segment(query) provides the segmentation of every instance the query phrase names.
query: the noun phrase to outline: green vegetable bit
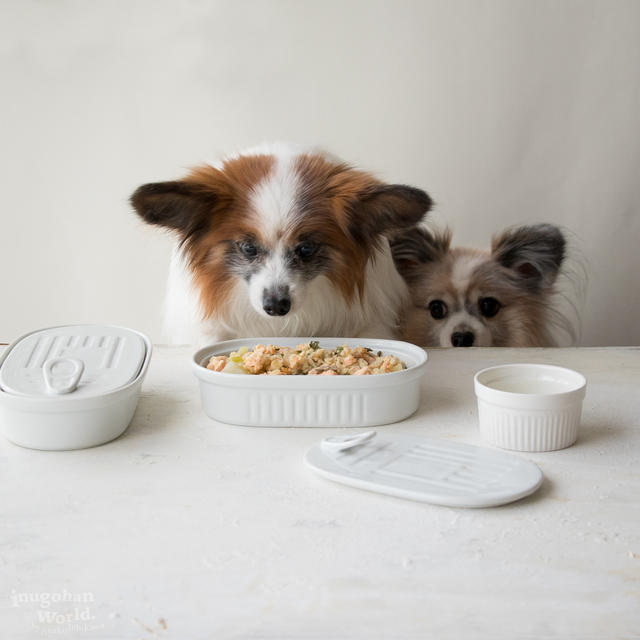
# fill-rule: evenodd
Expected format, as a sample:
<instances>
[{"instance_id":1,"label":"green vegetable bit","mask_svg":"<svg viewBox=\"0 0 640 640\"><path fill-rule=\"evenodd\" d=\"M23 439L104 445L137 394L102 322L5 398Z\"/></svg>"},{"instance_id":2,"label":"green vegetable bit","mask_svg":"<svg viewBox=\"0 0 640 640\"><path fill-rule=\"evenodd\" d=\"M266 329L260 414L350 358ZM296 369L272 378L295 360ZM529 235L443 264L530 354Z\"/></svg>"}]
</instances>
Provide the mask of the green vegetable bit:
<instances>
[{"instance_id":1,"label":"green vegetable bit","mask_svg":"<svg viewBox=\"0 0 640 640\"><path fill-rule=\"evenodd\" d=\"M319 347L319 341L310 341L309 345L310 349L315 350L317 350Z\"/></svg>"}]
</instances>

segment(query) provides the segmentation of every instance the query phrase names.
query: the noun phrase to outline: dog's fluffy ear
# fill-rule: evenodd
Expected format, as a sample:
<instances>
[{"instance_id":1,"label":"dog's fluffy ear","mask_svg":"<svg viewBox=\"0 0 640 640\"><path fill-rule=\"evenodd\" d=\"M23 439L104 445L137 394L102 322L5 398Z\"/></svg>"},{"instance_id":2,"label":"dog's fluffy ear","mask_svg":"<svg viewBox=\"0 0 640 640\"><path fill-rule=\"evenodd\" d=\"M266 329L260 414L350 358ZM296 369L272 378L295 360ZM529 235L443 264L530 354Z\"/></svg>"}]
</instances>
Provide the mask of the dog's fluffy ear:
<instances>
[{"instance_id":1,"label":"dog's fluffy ear","mask_svg":"<svg viewBox=\"0 0 640 640\"><path fill-rule=\"evenodd\" d=\"M204 170L194 170L191 175L183 180L144 184L130 196L130 203L141 218L147 223L161 226L178 232L183 242L192 238L207 227L214 210L229 197L224 184L217 170L211 168L206 174Z\"/></svg>"},{"instance_id":2,"label":"dog's fluffy ear","mask_svg":"<svg viewBox=\"0 0 640 640\"><path fill-rule=\"evenodd\" d=\"M353 213L352 224L371 236L376 236L387 232L393 229L401 229L418 224L432 207L432 199L425 191L411 186L391 184L385 184L372 187L359 194Z\"/></svg>"},{"instance_id":3,"label":"dog's fluffy ear","mask_svg":"<svg viewBox=\"0 0 640 640\"><path fill-rule=\"evenodd\" d=\"M422 227L414 227L393 233L389 238L392 254L397 269L408 283L419 280L424 270L424 266L431 262L442 260L449 250L451 241L451 231L447 229L433 233Z\"/></svg>"},{"instance_id":4,"label":"dog's fluffy ear","mask_svg":"<svg viewBox=\"0 0 640 640\"><path fill-rule=\"evenodd\" d=\"M534 290L553 285L565 255L566 241L559 228L550 224L531 225L507 230L492 240L492 254L494 259L503 266L514 271L524 286Z\"/></svg>"}]
</instances>

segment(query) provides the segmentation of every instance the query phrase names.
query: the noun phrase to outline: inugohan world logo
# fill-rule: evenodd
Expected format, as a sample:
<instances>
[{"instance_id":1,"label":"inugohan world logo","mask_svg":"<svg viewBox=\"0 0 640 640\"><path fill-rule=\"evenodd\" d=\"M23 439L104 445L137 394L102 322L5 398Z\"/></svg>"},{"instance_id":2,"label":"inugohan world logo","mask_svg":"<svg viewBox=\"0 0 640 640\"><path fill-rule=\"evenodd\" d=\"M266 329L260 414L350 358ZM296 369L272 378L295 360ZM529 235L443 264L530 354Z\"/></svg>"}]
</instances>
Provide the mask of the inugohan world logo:
<instances>
[{"instance_id":1,"label":"inugohan world logo","mask_svg":"<svg viewBox=\"0 0 640 640\"><path fill-rule=\"evenodd\" d=\"M60 634L72 631L79 632L88 632L103 628L104 624L97 624L90 605L96 601L93 592L71 592L66 589L54 592L19 592L13 588L10 594L10 605L14 608L28 608L35 609L36 618L31 627L43 634Z\"/></svg>"}]
</instances>

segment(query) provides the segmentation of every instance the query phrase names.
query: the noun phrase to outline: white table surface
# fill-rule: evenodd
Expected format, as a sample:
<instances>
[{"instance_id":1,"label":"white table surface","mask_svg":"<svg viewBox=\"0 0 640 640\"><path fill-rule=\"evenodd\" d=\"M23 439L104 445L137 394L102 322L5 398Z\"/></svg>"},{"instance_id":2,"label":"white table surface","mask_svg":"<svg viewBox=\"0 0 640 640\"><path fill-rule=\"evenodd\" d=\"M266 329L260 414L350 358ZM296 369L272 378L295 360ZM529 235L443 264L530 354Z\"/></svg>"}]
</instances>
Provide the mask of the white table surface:
<instances>
[{"instance_id":1,"label":"white table surface","mask_svg":"<svg viewBox=\"0 0 640 640\"><path fill-rule=\"evenodd\" d=\"M189 349L156 347L135 418L124 436L102 447L72 452L39 452L0 442L0 579L2 587L0 637L13 640L51 636L106 639L153 638L265 638L274 639L367 638L534 638L640 638L640 349L515 350L503 349L431 350L420 409L412 418L380 430L419 434L481 445L471 376L478 368L506 362L546 362L575 368L586 375L589 383L579 440L573 447L557 452L521 454L540 466L546 479L537 494L508 506L479 510L452 509L396 499L335 484L314 474L303 463L303 452L318 440L346 429L258 429L217 424L202 414L195 380L189 369ZM46 612L71 613L71 621L57 617L47 623Z\"/></svg>"}]
</instances>

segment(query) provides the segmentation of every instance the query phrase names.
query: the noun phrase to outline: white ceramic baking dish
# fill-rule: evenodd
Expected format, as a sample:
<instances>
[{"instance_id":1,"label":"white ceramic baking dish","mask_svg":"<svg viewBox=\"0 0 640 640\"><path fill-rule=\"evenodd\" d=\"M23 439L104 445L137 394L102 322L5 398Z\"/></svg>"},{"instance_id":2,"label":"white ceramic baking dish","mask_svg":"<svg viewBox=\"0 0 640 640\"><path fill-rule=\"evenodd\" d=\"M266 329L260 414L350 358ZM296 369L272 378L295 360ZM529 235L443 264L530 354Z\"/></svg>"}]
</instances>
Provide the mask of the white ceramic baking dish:
<instances>
[{"instance_id":1,"label":"white ceramic baking dish","mask_svg":"<svg viewBox=\"0 0 640 640\"><path fill-rule=\"evenodd\" d=\"M110 441L123 433L133 417L151 356L152 347L148 338L137 331L110 325L69 325L44 329L24 335L9 346L0 357L0 430L12 442L25 447L46 450L65 450L91 447Z\"/></svg>"},{"instance_id":2,"label":"white ceramic baking dish","mask_svg":"<svg viewBox=\"0 0 640 640\"><path fill-rule=\"evenodd\" d=\"M576 371L556 366L535 364L513 364L492 367L479 371L473 379L478 402L480 431L488 441L502 448L523 451L550 451L568 447L576 441L586 389L586 379Z\"/></svg>"},{"instance_id":3,"label":"white ceramic baking dish","mask_svg":"<svg viewBox=\"0 0 640 640\"><path fill-rule=\"evenodd\" d=\"M307 427L363 427L397 422L413 414L419 405L421 379L425 369L427 356L424 350L411 344L399 341L352 338L260 337L238 339L217 343L199 350L194 355L192 363L193 371L199 382L203 409L208 416L220 422L239 425L270 427L294 426ZM209 370L204 367L212 356L227 354L243 346L251 348L257 344L271 344L290 347L317 339L321 347L331 349L344 344L367 347L387 355L396 355L408 368L399 372L362 376L275 376L220 373Z\"/></svg>"}]
</instances>

